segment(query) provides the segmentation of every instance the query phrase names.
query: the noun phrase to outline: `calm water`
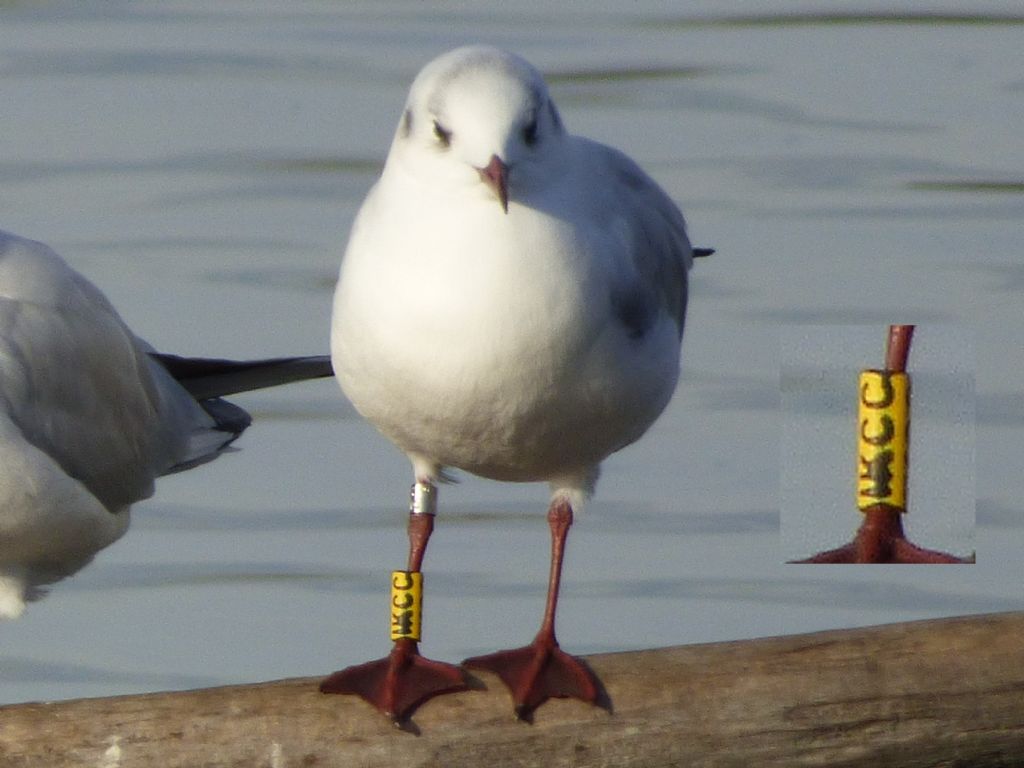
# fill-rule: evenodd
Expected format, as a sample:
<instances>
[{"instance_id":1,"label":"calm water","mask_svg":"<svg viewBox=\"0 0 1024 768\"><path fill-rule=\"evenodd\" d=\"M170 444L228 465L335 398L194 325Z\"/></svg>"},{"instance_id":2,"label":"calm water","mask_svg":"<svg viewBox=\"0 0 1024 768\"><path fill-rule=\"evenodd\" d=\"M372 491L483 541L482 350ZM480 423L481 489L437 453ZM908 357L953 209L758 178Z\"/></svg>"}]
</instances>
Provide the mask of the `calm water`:
<instances>
[{"instance_id":1,"label":"calm water","mask_svg":"<svg viewBox=\"0 0 1024 768\"><path fill-rule=\"evenodd\" d=\"M636 157L685 208L694 241L720 251L694 269L683 378L672 407L643 441L608 460L598 495L572 532L560 623L562 646L579 653L740 638L953 614L1024 608L1024 395L1024 263L1020 223L1024 215L1024 16L1008 17L1017 3L973 3L969 19L921 13L937 3L851 4L838 16L823 2L673 3L614 3L582 13L508 4L161 3L21 2L0 2L0 227L49 242L104 289L138 333L166 351L238 357L326 352L332 281L352 217L384 157L409 81L424 61L457 44L487 40L518 50L546 72L570 129L617 145ZM97 695L320 674L385 652L385 572L404 563L408 463L354 414L331 381L238 398L257 418L236 452L200 469L161 481L156 498L136 506L129 534L16 622L0 626L0 702ZM442 514L429 554L425 652L451 660L530 639L538 622L547 574L546 489L464 479L441 493ZM871 568L784 566L783 560L846 541L860 520L852 500L851 374L879 363L889 321L920 323L912 366L919 366L920 425L916 421L910 535L920 544L978 555L975 567Z\"/></svg>"}]
</instances>

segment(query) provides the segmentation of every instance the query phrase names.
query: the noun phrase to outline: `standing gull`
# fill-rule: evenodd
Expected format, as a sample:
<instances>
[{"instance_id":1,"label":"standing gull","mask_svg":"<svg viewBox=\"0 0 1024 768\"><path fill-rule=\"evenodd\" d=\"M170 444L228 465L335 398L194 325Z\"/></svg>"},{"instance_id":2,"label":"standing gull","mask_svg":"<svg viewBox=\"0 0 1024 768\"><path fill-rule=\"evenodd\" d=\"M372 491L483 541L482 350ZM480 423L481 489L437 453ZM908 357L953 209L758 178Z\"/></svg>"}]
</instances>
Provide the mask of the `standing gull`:
<instances>
[{"instance_id":1,"label":"standing gull","mask_svg":"<svg viewBox=\"0 0 1024 768\"><path fill-rule=\"evenodd\" d=\"M44 244L0 232L0 618L15 618L23 612L27 601L41 596L44 587L85 567L97 552L120 538L128 528L130 504L153 495L155 478L212 460L250 425L249 414L219 397L223 395L332 374L327 357L295 358L240 362L159 355L132 333L100 291Z\"/></svg>"},{"instance_id":2,"label":"standing gull","mask_svg":"<svg viewBox=\"0 0 1024 768\"><path fill-rule=\"evenodd\" d=\"M526 720L550 696L599 702L600 684L582 661L560 651L554 631L563 551L574 514L593 492L602 459L638 439L662 412L676 387L687 294L687 274L693 255L682 214L666 194L633 161L615 149L567 133L540 74L523 58L491 47L475 46L454 50L429 63L414 80L382 174L358 213L341 267L332 321L332 359L339 384L358 410L411 459L414 477L408 573L418 573L433 525L438 483L448 466L501 481L547 481L551 492L548 516L552 539L549 591L541 629L530 646L465 660L465 667L496 672L511 690L517 715ZM428 698L468 687L461 668L421 657L416 634L397 638L390 656L337 672L321 683L323 692L358 694L399 723Z\"/></svg>"}]
</instances>

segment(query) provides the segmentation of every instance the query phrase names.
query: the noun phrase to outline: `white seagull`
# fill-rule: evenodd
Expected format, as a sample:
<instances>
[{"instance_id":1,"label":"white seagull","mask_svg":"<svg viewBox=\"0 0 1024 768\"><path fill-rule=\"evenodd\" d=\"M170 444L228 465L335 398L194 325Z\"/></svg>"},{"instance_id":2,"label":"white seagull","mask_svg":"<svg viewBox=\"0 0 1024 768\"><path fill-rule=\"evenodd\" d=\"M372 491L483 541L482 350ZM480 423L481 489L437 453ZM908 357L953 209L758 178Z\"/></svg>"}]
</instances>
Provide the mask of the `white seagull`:
<instances>
[{"instance_id":1,"label":"white seagull","mask_svg":"<svg viewBox=\"0 0 1024 768\"><path fill-rule=\"evenodd\" d=\"M687 297L687 274L694 256L681 212L661 188L622 152L567 132L540 74L524 58L492 47L472 46L448 52L426 65L414 80L381 176L360 209L342 262L332 320L332 360L341 388L363 416L409 456L414 474L408 571L419 571L436 504L436 486L449 466L500 481L547 481L551 492L552 565L545 617L535 641L526 647L467 660L466 667L496 671L512 691L517 715L524 720L549 697L572 697L603 704L599 682L582 662L558 649L554 624L563 549L573 514L593 492L603 458L639 439L666 407L676 386ZM337 672L322 683L322 691L359 694L399 723L429 697L467 687L461 669L420 657L415 637L398 638L389 657Z\"/></svg>"},{"instance_id":2,"label":"white seagull","mask_svg":"<svg viewBox=\"0 0 1024 768\"><path fill-rule=\"evenodd\" d=\"M328 357L290 358L246 362L194 359L158 354L131 332L102 293L45 245L0 231L0 618L17 618L28 601L42 596L44 587L72 574L88 564L96 553L122 536L129 525L129 505L153 494L156 477L212 460L250 424L249 414L219 396L298 380L332 375Z\"/></svg>"}]
</instances>

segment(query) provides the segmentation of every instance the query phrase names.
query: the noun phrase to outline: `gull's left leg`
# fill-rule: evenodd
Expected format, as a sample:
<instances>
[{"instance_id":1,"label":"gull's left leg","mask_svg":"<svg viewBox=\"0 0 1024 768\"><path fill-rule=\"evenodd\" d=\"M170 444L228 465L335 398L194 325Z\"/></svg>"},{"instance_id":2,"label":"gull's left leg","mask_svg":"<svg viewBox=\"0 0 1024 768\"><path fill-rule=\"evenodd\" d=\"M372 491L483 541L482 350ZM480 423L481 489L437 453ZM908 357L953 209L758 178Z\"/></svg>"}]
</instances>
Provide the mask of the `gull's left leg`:
<instances>
[{"instance_id":1,"label":"gull's left leg","mask_svg":"<svg viewBox=\"0 0 1024 768\"><path fill-rule=\"evenodd\" d=\"M397 724L403 724L418 706L435 696L469 689L461 667L424 658L418 651L419 629L419 596L410 589L402 592L401 605L395 605L396 598L392 598L392 637L394 644L391 653L384 658L347 668L334 673L321 682L320 690L325 693L354 694L366 700ZM418 579L427 544L433 529L436 488L429 480L418 480L414 486L408 528L410 546L407 572L397 572L395 577L404 580L398 587L413 586L414 579ZM413 622L411 614L404 608L415 609L417 616Z\"/></svg>"},{"instance_id":2,"label":"gull's left leg","mask_svg":"<svg viewBox=\"0 0 1024 768\"><path fill-rule=\"evenodd\" d=\"M569 500L559 495L552 501L548 514L552 543L549 585L545 611L540 630L531 645L468 659L462 663L468 668L490 671L500 676L512 693L516 716L522 720L531 721L534 710L550 698L576 698L586 702L605 705L598 700L604 695L599 682L584 661L564 653L559 647L555 633L555 620L564 550L569 529L573 521L573 512Z\"/></svg>"}]
</instances>

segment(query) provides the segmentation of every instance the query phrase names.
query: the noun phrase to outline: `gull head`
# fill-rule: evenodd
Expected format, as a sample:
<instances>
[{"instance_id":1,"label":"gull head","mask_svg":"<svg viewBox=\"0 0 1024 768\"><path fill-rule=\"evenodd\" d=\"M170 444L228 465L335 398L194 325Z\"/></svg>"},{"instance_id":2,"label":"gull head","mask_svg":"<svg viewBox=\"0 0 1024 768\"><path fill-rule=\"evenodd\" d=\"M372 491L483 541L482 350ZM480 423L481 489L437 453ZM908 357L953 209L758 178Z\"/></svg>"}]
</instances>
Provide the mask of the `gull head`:
<instances>
[{"instance_id":1,"label":"gull head","mask_svg":"<svg viewBox=\"0 0 1024 768\"><path fill-rule=\"evenodd\" d=\"M541 74L525 60L509 52L486 46L471 46L450 51L427 64L413 81L387 164L396 163L425 182L438 194L449 188L471 196L485 195L507 213L510 200L514 202L542 184L546 175L557 171L558 146L565 132Z\"/></svg>"}]
</instances>

